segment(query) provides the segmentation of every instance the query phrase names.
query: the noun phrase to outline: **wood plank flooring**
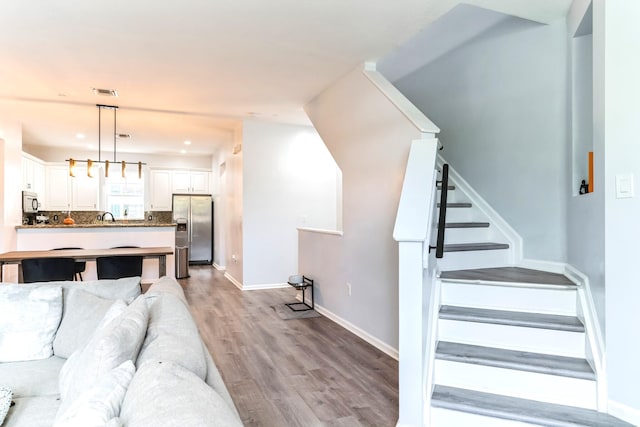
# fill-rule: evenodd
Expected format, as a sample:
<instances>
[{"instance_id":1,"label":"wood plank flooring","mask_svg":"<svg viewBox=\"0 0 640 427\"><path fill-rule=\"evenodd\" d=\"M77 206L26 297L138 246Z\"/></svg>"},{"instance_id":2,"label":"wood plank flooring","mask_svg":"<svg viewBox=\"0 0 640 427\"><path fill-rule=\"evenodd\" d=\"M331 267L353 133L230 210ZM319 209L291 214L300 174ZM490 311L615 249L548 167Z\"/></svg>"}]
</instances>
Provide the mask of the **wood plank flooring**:
<instances>
[{"instance_id":1,"label":"wood plank flooring","mask_svg":"<svg viewBox=\"0 0 640 427\"><path fill-rule=\"evenodd\" d=\"M398 416L398 362L333 322L323 317L282 321L270 306L295 301L295 289L282 289L242 292L224 278L222 273L209 266L190 266L191 278L178 280L182 285L202 335L236 405L245 426L377 426L395 426Z\"/></svg>"}]
</instances>

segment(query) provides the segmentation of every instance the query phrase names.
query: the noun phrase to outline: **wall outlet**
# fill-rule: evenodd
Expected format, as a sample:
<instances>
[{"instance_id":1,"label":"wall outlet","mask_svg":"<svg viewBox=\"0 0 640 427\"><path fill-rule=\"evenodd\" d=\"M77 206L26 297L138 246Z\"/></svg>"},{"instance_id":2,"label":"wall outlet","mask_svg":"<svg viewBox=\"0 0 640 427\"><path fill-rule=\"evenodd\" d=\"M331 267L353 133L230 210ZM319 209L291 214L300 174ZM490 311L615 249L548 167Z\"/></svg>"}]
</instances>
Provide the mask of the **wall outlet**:
<instances>
[{"instance_id":1,"label":"wall outlet","mask_svg":"<svg viewBox=\"0 0 640 427\"><path fill-rule=\"evenodd\" d=\"M148 218L147 216L148 221L152 221L153 217L152 215L148 215Z\"/></svg>"},{"instance_id":2,"label":"wall outlet","mask_svg":"<svg viewBox=\"0 0 640 427\"><path fill-rule=\"evenodd\" d=\"M351 296L352 292L352 289L351 284L352 283L348 282L346 283L347 291L348 296Z\"/></svg>"},{"instance_id":3,"label":"wall outlet","mask_svg":"<svg viewBox=\"0 0 640 427\"><path fill-rule=\"evenodd\" d=\"M237 263L237 256L234 254L232 254L231 258L234 264Z\"/></svg>"}]
</instances>

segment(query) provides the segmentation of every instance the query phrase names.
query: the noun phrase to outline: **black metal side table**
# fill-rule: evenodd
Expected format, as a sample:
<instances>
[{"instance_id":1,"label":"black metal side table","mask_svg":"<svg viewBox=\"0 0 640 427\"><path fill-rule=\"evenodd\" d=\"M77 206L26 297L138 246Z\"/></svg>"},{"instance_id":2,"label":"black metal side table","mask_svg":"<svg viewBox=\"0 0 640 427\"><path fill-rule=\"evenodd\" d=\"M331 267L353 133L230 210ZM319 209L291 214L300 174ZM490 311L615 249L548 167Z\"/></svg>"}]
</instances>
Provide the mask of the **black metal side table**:
<instances>
[{"instance_id":1,"label":"black metal side table","mask_svg":"<svg viewBox=\"0 0 640 427\"><path fill-rule=\"evenodd\" d=\"M314 296L313 287L314 281L304 276L302 276L303 281L300 283L296 283L286 282L297 290L302 290L302 302L286 303L286 304L291 310L296 312L303 311L314 310ZM310 288L311 298L311 305L308 304L305 299L305 295L307 288ZM300 306L304 307L296 308Z\"/></svg>"}]
</instances>

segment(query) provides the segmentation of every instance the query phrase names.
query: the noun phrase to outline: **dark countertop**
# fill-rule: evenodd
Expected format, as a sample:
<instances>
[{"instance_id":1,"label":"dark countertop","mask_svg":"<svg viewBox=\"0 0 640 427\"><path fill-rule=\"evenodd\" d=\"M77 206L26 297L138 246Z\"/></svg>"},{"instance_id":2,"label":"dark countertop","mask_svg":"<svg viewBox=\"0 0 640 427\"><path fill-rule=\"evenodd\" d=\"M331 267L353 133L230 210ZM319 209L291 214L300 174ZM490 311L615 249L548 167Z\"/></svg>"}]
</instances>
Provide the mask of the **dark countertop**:
<instances>
[{"instance_id":1,"label":"dark countertop","mask_svg":"<svg viewBox=\"0 0 640 427\"><path fill-rule=\"evenodd\" d=\"M71 225L59 224L49 224L27 225L20 225L15 227L17 230L22 229L54 229L63 228L67 229L90 228L119 228L142 227L175 227L176 223L158 223L144 222L119 222L111 223L111 222L87 224L75 224Z\"/></svg>"}]
</instances>

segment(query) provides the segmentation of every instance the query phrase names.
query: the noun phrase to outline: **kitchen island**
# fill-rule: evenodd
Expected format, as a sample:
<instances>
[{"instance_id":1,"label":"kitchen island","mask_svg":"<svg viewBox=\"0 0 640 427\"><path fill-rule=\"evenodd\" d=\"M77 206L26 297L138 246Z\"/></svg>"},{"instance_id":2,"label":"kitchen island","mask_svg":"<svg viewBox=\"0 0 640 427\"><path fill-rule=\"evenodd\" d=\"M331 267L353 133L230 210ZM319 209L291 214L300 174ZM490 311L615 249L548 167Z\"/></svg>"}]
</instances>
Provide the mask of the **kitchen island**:
<instances>
[{"instance_id":1,"label":"kitchen island","mask_svg":"<svg viewBox=\"0 0 640 427\"><path fill-rule=\"evenodd\" d=\"M143 222L107 222L103 223L65 225L61 224L21 225L16 227L16 251L31 251L48 250L65 247L75 247L87 249L104 249L121 246L156 247L174 247L175 241L175 223L162 224ZM143 281L147 282L157 279L159 268L159 261L155 259L148 259L143 265ZM85 280L97 280L95 261L88 261L83 276ZM17 265L5 267L4 275L6 281L17 281L18 276ZM166 272L168 276L174 277L175 273L174 262L174 256L169 255L166 259Z\"/></svg>"}]
</instances>

